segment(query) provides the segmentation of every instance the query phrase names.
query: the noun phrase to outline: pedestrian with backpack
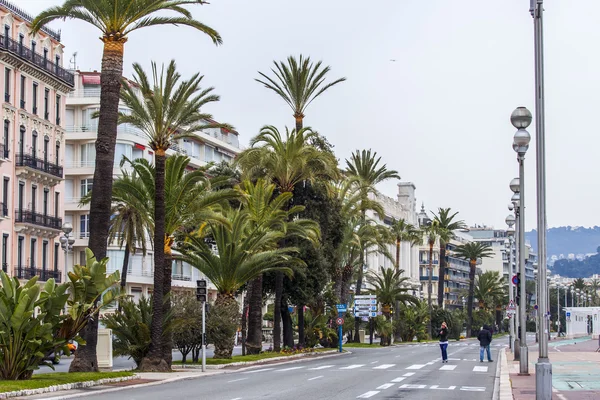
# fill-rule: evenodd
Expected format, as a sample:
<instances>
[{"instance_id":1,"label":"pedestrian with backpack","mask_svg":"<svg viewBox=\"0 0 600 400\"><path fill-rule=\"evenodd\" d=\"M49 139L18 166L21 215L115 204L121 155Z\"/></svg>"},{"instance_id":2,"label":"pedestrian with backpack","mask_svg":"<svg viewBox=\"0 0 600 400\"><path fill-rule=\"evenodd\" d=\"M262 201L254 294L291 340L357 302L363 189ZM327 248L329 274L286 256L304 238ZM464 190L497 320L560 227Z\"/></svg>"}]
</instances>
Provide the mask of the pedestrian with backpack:
<instances>
[{"instance_id":1,"label":"pedestrian with backpack","mask_svg":"<svg viewBox=\"0 0 600 400\"><path fill-rule=\"evenodd\" d=\"M488 362L493 362L491 355L490 345L492 341L492 334L488 326L484 325L481 329L477 337L479 341L480 345L480 362L483 362L484 354L484 350L487 354Z\"/></svg>"}]
</instances>

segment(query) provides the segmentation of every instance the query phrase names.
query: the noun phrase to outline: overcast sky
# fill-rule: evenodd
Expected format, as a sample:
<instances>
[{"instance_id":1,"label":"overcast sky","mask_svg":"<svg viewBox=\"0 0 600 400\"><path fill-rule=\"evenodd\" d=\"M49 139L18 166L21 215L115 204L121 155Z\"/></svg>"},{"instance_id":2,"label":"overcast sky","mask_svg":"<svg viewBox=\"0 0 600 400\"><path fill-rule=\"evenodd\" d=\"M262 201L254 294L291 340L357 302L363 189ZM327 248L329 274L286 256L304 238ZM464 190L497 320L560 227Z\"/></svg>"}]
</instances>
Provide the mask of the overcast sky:
<instances>
[{"instance_id":1,"label":"overcast sky","mask_svg":"<svg viewBox=\"0 0 600 400\"><path fill-rule=\"evenodd\" d=\"M468 224L485 224L503 228L510 196L509 181L518 174L516 156L511 147L514 131L508 117L516 106L525 106L534 112L533 23L528 10L530 0L380 0L376 1L340 0L212 0L210 5L190 7L196 18L219 31L225 44L217 48L205 35L186 27L147 28L131 34L125 48L125 75L131 76L133 61L149 67L150 61L166 62L174 58L185 77L199 71L205 75L204 84L214 86L222 101L209 107L216 119L236 126L244 145L263 125L294 126L291 110L275 94L254 81L260 71L268 72L273 61L302 53L331 66L330 78L347 77L347 81L334 87L308 107L304 124L317 130L334 144L337 157L343 161L356 149L373 148L390 168L398 171L403 180L415 183L419 205L423 200L428 211L451 206ZM596 0L559 1L545 0L547 168L548 226L573 225L600 225L600 187L598 178L600 139L598 134L600 50L600 3ZM57 21L51 26L61 29L67 55L77 52L77 67L82 70L100 70L102 44L96 29L78 21ZM534 138L526 159L527 230L535 228L535 127L529 129ZM63 0L17 0L18 5L34 15L48 6L61 4ZM396 196L395 182L379 187L387 196Z\"/></svg>"}]
</instances>

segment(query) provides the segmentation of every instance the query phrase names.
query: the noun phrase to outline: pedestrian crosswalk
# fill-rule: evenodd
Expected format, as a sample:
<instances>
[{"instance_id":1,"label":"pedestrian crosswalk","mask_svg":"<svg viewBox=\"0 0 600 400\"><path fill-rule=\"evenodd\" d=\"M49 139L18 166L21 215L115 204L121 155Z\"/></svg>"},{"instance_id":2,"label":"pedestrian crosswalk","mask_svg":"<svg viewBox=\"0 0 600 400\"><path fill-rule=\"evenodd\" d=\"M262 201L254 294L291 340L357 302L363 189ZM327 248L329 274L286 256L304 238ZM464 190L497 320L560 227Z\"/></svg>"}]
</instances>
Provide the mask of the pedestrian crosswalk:
<instances>
[{"instance_id":1,"label":"pedestrian crosswalk","mask_svg":"<svg viewBox=\"0 0 600 400\"><path fill-rule=\"evenodd\" d=\"M475 342L476 343L456 343L450 342L448 347L480 347L479 343ZM417 347L439 347L439 343L421 343L417 344L408 344L408 346ZM490 344L491 347L508 347L508 343L496 343L494 344Z\"/></svg>"},{"instance_id":2,"label":"pedestrian crosswalk","mask_svg":"<svg viewBox=\"0 0 600 400\"><path fill-rule=\"evenodd\" d=\"M429 370L449 371L472 372L486 373L490 368L486 365L478 365L474 366L463 362L461 364L461 359L449 359L449 363L441 365L437 362L431 362L423 364L402 365L396 364L383 364L375 365L371 364L329 365L320 365L312 367L304 366L296 366L276 368L274 367L253 369L242 372L246 374L251 374L265 372L287 372L300 370L313 371L336 370L342 371L349 370L371 370L375 371L392 370L398 371L403 370L416 371L424 369ZM404 379L415 375L415 372L407 372L402 376L391 382L400 382ZM463 361L471 361L469 358Z\"/></svg>"}]
</instances>

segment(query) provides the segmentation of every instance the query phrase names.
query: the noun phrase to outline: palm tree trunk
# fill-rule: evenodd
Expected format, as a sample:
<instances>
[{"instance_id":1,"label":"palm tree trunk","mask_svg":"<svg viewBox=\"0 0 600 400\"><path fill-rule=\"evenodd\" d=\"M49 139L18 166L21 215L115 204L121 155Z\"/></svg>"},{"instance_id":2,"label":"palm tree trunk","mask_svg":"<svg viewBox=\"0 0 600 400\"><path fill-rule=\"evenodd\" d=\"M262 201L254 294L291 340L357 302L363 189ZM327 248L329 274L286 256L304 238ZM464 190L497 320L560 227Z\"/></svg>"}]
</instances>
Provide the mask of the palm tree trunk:
<instances>
[{"instance_id":1,"label":"palm tree trunk","mask_svg":"<svg viewBox=\"0 0 600 400\"><path fill-rule=\"evenodd\" d=\"M296 114L294 115L295 119L295 122L296 132L299 132L303 127L303 117L305 117L301 114Z\"/></svg>"},{"instance_id":2,"label":"palm tree trunk","mask_svg":"<svg viewBox=\"0 0 600 400\"><path fill-rule=\"evenodd\" d=\"M164 249L165 243L165 168L166 158L165 151L161 149L155 149L155 186L154 223L155 227L154 232L154 277L153 300L153 317L150 331L151 341L149 353L142 361L139 370L151 372L164 372L170 369L168 364L163 358L162 338L163 334L164 269L165 265Z\"/></svg>"},{"instance_id":3,"label":"palm tree trunk","mask_svg":"<svg viewBox=\"0 0 600 400\"><path fill-rule=\"evenodd\" d=\"M246 354L247 329L248 325L249 301L251 290L252 292L252 280L246 286L246 290L243 299L242 309L241 328L241 339L242 355L245 356Z\"/></svg>"},{"instance_id":4,"label":"palm tree trunk","mask_svg":"<svg viewBox=\"0 0 600 400\"><path fill-rule=\"evenodd\" d=\"M261 274L251 282L251 287L249 295L248 327L247 340L246 339L247 354L259 354L262 349L262 283L263 277Z\"/></svg>"},{"instance_id":5,"label":"palm tree trunk","mask_svg":"<svg viewBox=\"0 0 600 400\"><path fill-rule=\"evenodd\" d=\"M474 286L476 270L476 260L470 260L469 285L469 289L467 309L468 314L467 325L467 338L471 337L473 317L473 308Z\"/></svg>"},{"instance_id":6,"label":"palm tree trunk","mask_svg":"<svg viewBox=\"0 0 600 400\"><path fill-rule=\"evenodd\" d=\"M231 323L235 324L239 315L239 306L236 300L232 295L218 294L214 307L217 310L221 311L225 315L232 318ZM231 359L234 346L234 337L233 335L225 337L222 332L219 336L223 336L219 340L215 340L214 358L221 359Z\"/></svg>"},{"instance_id":7,"label":"palm tree trunk","mask_svg":"<svg viewBox=\"0 0 600 400\"><path fill-rule=\"evenodd\" d=\"M93 180L96 184L96 190L92 192L90 210L90 233L89 246L98 261L106 256L107 243L111 211L111 199L113 180L114 157L117 133L118 108L123 68L123 53L125 40L115 41L105 40L102 59L101 78L100 111L98 123L98 133L95 145L96 153L95 168ZM86 341L86 345L79 348L69 368L69 372L93 372L98 371L96 346L97 340L97 318L94 323L90 322L82 332L82 338Z\"/></svg>"},{"instance_id":8,"label":"palm tree trunk","mask_svg":"<svg viewBox=\"0 0 600 400\"><path fill-rule=\"evenodd\" d=\"M361 244L361 251L359 259L359 269L358 274L355 295L361 295L361 289L363 277L364 253L364 251ZM355 321L354 342L359 343L360 341L360 336L359 334L361 318L356 316Z\"/></svg>"},{"instance_id":9,"label":"palm tree trunk","mask_svg":"<svg viewBox=\"0 0 600 400\"><path fill-rule=\"evenodd\" d=\"M432 285L433 269L432 265L433 251L433 243L430 243L429 248L429 259L428 282L428 308L429 312L428 325L427 323L429 337L431 340L432 336L432 324L431 320L432 312Z\"/></svg>"},{"instance_id":10,"label":"palm tree trunk","mask_svg":"<svg viewBox=\"0 0 600 400\"><path fill-rule=\"evenodd\" d=\"M396 241L396 259L395 266L397 272L399 270L400 262L400 250L401 242L398 238Z\"/></svg>"},{"instance_id":11,"label":"palm tree trunk","mask_svg":"<svg viewBox=\"0 0 600 400\"><path fill-rule=\"evenodd\" d=\"M163 293L163 319L171 313L171 297L172 275L172 254L170 248L173 240L165 235L165 242L169 247L165 249L164 260ZM163 352L163 358L169 366L170 369L172 362L172 354L173 344L172 335L170 331L166 332L163 332L162 340Z\"/></svg>"},{"instance_id":12,"label":"palm tree trunk","mask_svg":"<svg viewBox=\"0 0 600 400\"><path fill-rule=\"evenodd\" d=\"M304 347L305 341L304 317L304 304L299 304L301 305L297 305L298 323L298 334L299 336L298 341L298 345Z\"/></svg>"},{"instance_id":13,"label":"palm tree trunk","mask_svg":"<svg viewBox=\"0 0 600 400\"><path fill-rule=\"evenodd\" d=\"M123 262L121 274L121 288L122 292L126 292L125 291L127 280L128 267L130 255L130 248L127 244L125 247L124 261ZM122 307L121 301L119 301L118 306L118 311L121 312L121 305Z\"/></svg>"},{"instance_id":14,"label":"palm tree trunk","mask_svg":"<svg viewBox=\"0 0 600 400\"><path fill-rule=\"evenodd\" d=\"M401 242L398 238L396 241L396 271L398 271L400 266L400 250ZM401 328L399 324L394 332L394 337L395 341L400 341L400 338ZM398 315L399 308L400 302L396 299L394 306L394 312Z\"/></svg>"},{"instance_id":15,"label":"palm tree trunk","mask_svg":"<svg viewBox=\"0 0 600 400\"><path fill-rule=\"evenodd\" d=\"M291 348L294 347L293 328L292 319L288 308L288 304L286 296L282 296L281 311L283 331L283 345Z\"/></svg>"},{"instance_id":16,"label":"palm tree trunk","mask_svg":"<svg viewBox=\"0 0 600 400\"><path fill-rule=\"evenodd\" d=\"M444 242L440 241L440 255L439 259L438 288L438 297L437 301L438 303L438 307L442 308L444 303L444 288L446 265L445 255L446 253L446 246Z\"/></svg>"},{"instance_id":17,"label":"palm tree trunk","mask_svg":"<svg viewBox=\"0 0 600 400\"><path fill-rule=\"evenodd\" d=\"M284 277L282 272L276 272L275 289L274 312L273 343L275 352L279 352L281 349L281 317L282 319L281 309L283 289L283 281Z\"/></svg>"}]
</instances>

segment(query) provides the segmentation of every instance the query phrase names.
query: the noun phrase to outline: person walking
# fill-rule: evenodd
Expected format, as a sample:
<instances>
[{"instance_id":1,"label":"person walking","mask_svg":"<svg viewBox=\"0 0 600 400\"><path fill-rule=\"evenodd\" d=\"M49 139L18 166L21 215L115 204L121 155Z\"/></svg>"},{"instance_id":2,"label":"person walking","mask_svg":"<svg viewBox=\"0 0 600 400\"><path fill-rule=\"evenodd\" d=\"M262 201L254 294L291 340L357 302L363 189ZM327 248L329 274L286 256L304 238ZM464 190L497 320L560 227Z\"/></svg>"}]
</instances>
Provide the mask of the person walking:
<instances>
[{"instance_id":1,"label":"person walking","mask_svg":"<svg viewBox=\"0 0 600 400\"><path fill-rule=\"evenodd\" d=\"M490 330L487 325L484 325L480 331L477 337L479 341L480 345L480 362L483 362L484 354L484 350L487 354L488 362L493 362L491 355L490 345L492 341L492 334Z\"/></svg>"},{"instance_id":2,"label":"person walking","mask_svg":"<svg viewBox=\"0 0 600 400\"><path fill-rule=\"evenodd\" d=\"M447 351L448 343L448 330L446 322L442 322L441 327L439 330L439 343L442 355L442 363L447 363L448 361Z\"/></svg>"}]
</instances>

